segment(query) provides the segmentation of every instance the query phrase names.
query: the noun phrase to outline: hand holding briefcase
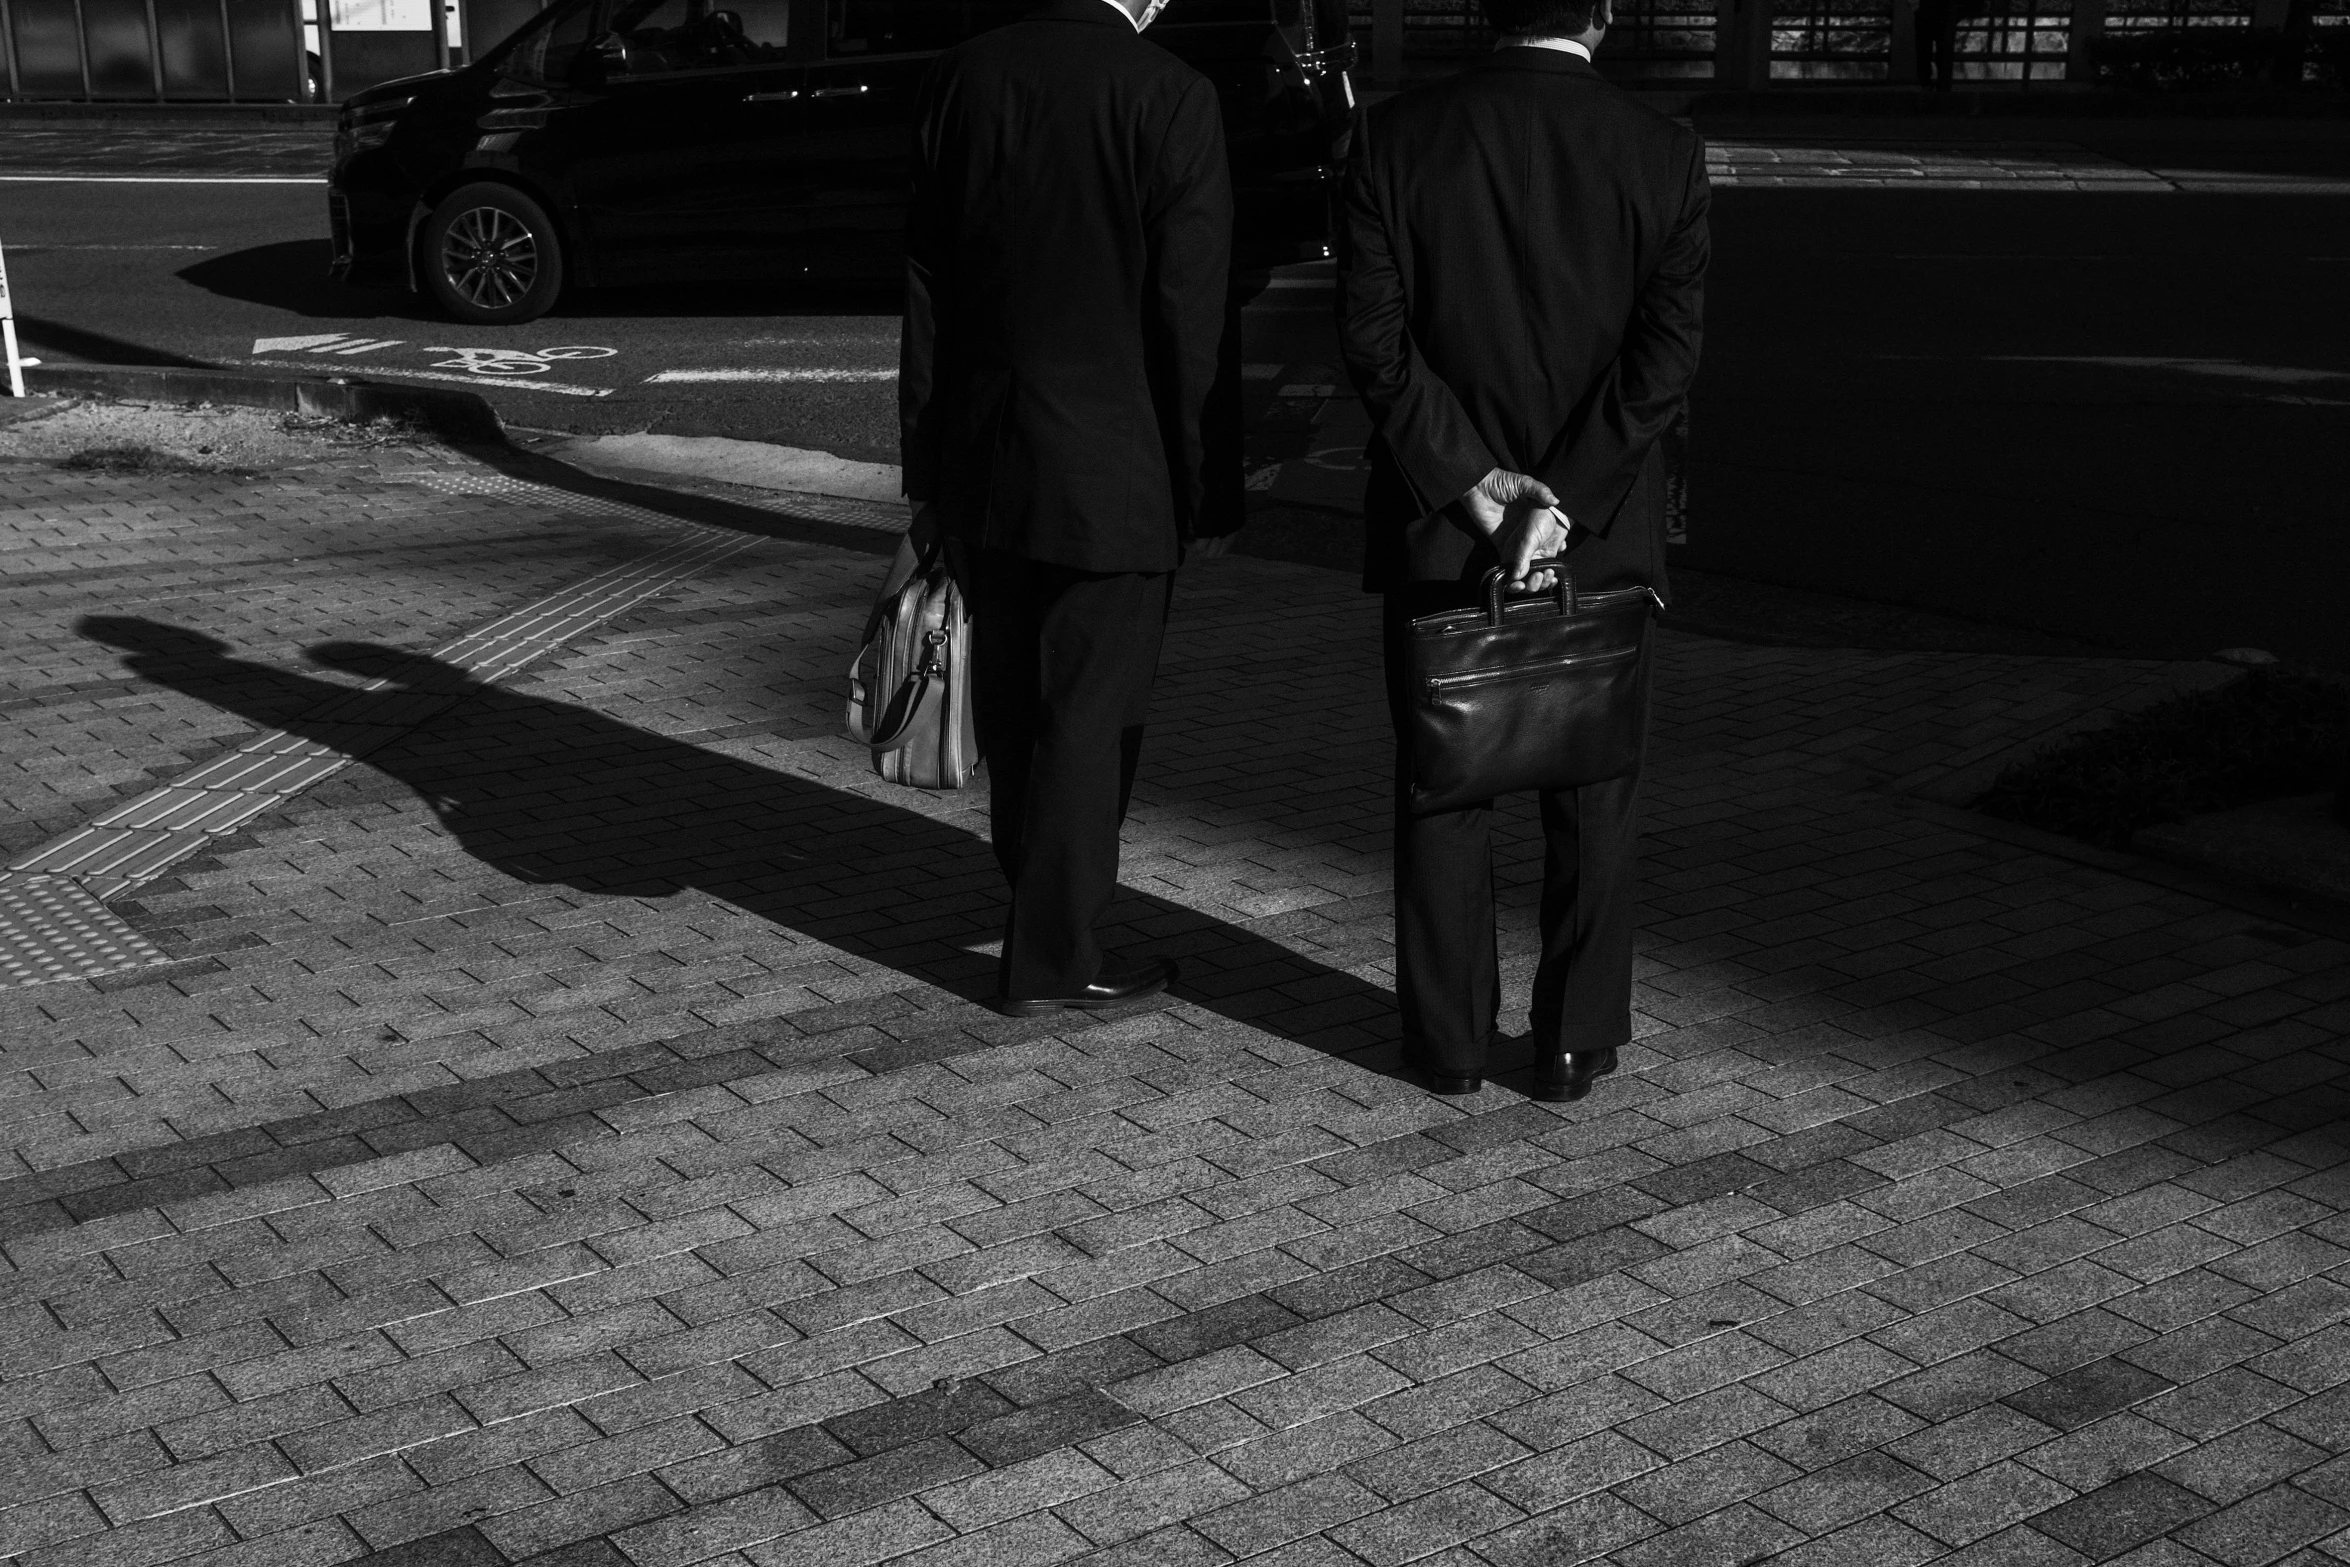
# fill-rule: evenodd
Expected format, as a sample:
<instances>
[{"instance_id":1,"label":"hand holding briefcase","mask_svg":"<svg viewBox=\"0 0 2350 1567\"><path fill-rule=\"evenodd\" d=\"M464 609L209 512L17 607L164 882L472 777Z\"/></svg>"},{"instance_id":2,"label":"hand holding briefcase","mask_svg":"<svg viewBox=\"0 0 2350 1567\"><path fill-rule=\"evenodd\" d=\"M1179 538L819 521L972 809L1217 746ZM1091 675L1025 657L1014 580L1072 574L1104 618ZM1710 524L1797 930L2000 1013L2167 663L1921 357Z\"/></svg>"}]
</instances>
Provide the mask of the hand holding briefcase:
<instances>
[{"instance_id":1,"label":"hand holding briefcase","mask_svg":"<svg viewBox=\"0 0 2350 1567\"><path fill-rule=\"evenodd\" d=\"M1512 792L1572 788L1620 777L1635 770L1641 741L1641 685L1650 619L1663 602L1647 587L1578 595L1563 556L1530 563L1559 573L1556 591L1505 601L1503 569L1486 573L1482 606L1415 617L1410 624L1410 705L1404 735L1410 806L1415 813L1440 812Z\"/></svg>"}]
</instances>

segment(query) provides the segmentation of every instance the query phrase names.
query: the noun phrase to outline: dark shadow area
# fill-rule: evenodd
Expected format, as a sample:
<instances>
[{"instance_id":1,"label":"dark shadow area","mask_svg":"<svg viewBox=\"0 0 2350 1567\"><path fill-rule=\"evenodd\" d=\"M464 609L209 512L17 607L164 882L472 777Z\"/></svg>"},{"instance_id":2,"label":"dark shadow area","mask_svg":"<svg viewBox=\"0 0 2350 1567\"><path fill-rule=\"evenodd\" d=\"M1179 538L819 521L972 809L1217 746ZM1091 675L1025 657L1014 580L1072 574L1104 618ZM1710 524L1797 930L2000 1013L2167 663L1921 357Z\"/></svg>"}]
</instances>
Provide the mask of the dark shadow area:
<instances>
[{"instance_id":1,"label":"dark shadow area","mask_svg":"<svg viewBox=\"0 0 2350 1567\"><path fill-rule=\"evenodd\" d=\"M2112 657L2117 650L2073 638L1841 596L1816 593L1674 564L1670 573L1672 604L1660 623L1670 628L1712 638L1756 645L2066 657Z\"/></svg>"},{"instance_id":2,"label":"dark shadow area","mask_svg":"<svg viewBox=\"0 0 2350 1567\"><path fill-rule=\"evenodd\" d=\"M404 731L364 759L425 799L469 855L514 880L594 895L657 899L696 889L790 930L976 1001L994 991L994 959L968 949L995 940L1002 921L1002 884L988 844L960 827L631 726L580 707L491 685L426 656L363 643L325 643L310 655L324 666L393 683L375 693L238 659L206 635L133 617L87 617L81 632L125 651L132 672L209 704L341 748L355 725L381 724ZM1273 942L1164 900L1127 893L1112 910L1109 946L1181 957L1186 975L1176 994L1230 1018L1336 1055L1371 1050L1394 1038L1393 999L1388 991L1316 964Z\"/></svg>"},{"instance_id":3,"label":"dark shadow area","mask_svg":"<svg viewBox=\"0 0 2350 1567\"><path fill-rule=\"evenodd\" d=\"M741 317L755 320L778 315L831 316L899 315L903 308L903 282L894 279L803 283L707 282L688 280L662 284L568 289L548 319L707 317Z\"/></svg>"},{"instance_id":4,"label":"dark shadow area","mask_svg":"<svg viewBox=\"0 0 2350 1567\"><path fill-rule=\"evenodd\" d=\"M584 498L625 503L665 517L763 537L792 539L884 558L895 553L900 535L894 531L824 520L733 502L724 498L594 475L553 458L506 444L467 444L466 453L506 476Z\"/></svg>"},{"instance_id":5,"label":"dark shadow area","mask_svg":"<svg viewBox=\"0 0 2350 1567\"><path fill-rule=\"evenodd\" d=\"M2164 659L2250 646L2334 669L2350 668L2350 623L2338 602L2350 551L2337 520L2350 462L2338 429L2350 368L2350 314L2310 306L2339 292L2339 256L2350 249L2350 198L2063 192L1724 189L1716 194L1705 361L1692 395L1687 564L1726 577L1906 607Z\"/></svg>"},{"instance_id":6,"label":"dark shadow area","mask_svg":"<svg viewBox=\"0 0 2350 1567\"><path fill-rule=\"evenodd\" d=\"M328 274L333 252L331 240L314 239L268 244L206 258L176 272L177 278L216 296L270 306L307 317L342 320L385 317L422 321L445 321L424 299L405 290L358 289L337 281Z\"/></svg>"},{"instance_id":7,"label":"dark shadow area","mask_svg":"<svg viewBox=\"0 0 2350 1567\"><path fill-rule=\"evenodd\" d=\"M209 369L216 368L208 363L164 350L34 316L19 316L14 319L17 333L24 347L44 349L94 364Z\"/></svg>"},{"instance_id":8,"label":"dark shadow area","mask_svg":"<svg viewBox=\"0 0 2350 1567\"><path fill-rule=\"evenodd\" d=\"M178 271L176 277L215 296L264 305L312 318L338 320L385 318L456 325L425 296L402 289L360 289L330 277L331 241L314 239L273 243L207 257ZM756 319L782 314L824 316L895 314L902 308L902 284L894 281L773 284L684 282L664 285L567 289L548 320L737 316Z\"/></svg>"}]
</instances>

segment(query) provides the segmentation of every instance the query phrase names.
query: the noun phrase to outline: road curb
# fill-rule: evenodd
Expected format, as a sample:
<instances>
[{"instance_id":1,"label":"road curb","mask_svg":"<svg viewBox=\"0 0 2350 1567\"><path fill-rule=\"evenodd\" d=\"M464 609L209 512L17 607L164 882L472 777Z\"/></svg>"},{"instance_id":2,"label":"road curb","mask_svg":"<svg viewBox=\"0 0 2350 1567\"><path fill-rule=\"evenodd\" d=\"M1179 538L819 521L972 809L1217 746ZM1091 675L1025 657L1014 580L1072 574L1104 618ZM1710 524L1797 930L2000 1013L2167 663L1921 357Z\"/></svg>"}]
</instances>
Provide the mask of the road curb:
<instances>
[{"instance_id":1,"label":"road curb","mask_svg":"<svg viewBox=\"0 0 2350 1567\"><path fill-rule=\"evenodd\" d=\"M352 420L405 415L420 419L435 436L512 478L588 497L639 506L679 520L887 555L897 541L868 514L876 503L821 496L777 497L763 506L639 479L621 479L595 475L512 441L489 402L474 393L336 378L264 376L204 367L90 366L39 366L26 371L28 389L182 404L210 403L282 410Z\"/></svg>"},{"instance_id":2,"label":"road curb","mask_svg":"<svg viewBox=\"0 0 2350 1567\"><path fill-rule=\"evenodd\" d=\"M235 371L200 368L72 365L35 367L26 372L28 390L84 393L168 403L210 403L273 409L357 421L383 417L409 417L422 423L441 439L456 444L508 445L495 411L485 399L470 392L410 387L347 379L256 376Z\"/></svg>"}]
</instances>

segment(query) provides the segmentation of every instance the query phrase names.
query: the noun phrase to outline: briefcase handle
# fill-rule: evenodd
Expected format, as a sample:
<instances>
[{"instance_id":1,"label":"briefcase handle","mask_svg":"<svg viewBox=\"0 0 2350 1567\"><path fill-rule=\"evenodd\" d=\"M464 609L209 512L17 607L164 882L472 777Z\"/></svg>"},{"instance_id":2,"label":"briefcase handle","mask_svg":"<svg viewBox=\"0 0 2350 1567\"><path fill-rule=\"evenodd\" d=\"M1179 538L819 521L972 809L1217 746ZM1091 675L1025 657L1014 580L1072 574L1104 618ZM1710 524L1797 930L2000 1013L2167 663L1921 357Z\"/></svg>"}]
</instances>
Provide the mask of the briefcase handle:
<instances>
[{"instance_id":1,"label":"briefcase handle","mask_svg":"<svg viewBox=\"0 0 2350 1567\"><path fill-rule=\"evenodd\" d=\"M1554 593L1561 614L1571 617L1579 613L1578 597L1565 556L1552 556L1528 562L1529 571L1551 569L1557 572L1557 584ZM1484 575L1483 588L1488 610L1489 625L1498 627L1501 622L1506 568L1494 567Z\"/></svg>"}]
</instances>

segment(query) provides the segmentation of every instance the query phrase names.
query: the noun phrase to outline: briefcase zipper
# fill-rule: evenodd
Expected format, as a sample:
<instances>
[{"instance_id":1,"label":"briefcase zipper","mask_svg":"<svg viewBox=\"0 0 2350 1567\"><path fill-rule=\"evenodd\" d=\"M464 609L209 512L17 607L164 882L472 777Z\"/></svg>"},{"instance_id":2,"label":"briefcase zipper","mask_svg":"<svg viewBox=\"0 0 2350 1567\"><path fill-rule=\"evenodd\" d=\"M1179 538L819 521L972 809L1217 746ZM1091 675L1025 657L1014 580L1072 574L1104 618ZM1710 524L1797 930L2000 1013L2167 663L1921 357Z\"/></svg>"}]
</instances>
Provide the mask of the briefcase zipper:
<instances>
[{"instance_id":1,"label":"briefcase zipper","mask_svg":"<svg viewBox=\"0 0 2350 1567\"><path fill-rule=\"evenodd\" d=\"M1449 676L1427 678L1425 684L1427 697L1434 699L1453 689L1545 675L1584 665L1620 662L1636 657L1640 651L1637 646L1598 653L1571 655L1535 663Z\"/></svg>"}]
</instances>

